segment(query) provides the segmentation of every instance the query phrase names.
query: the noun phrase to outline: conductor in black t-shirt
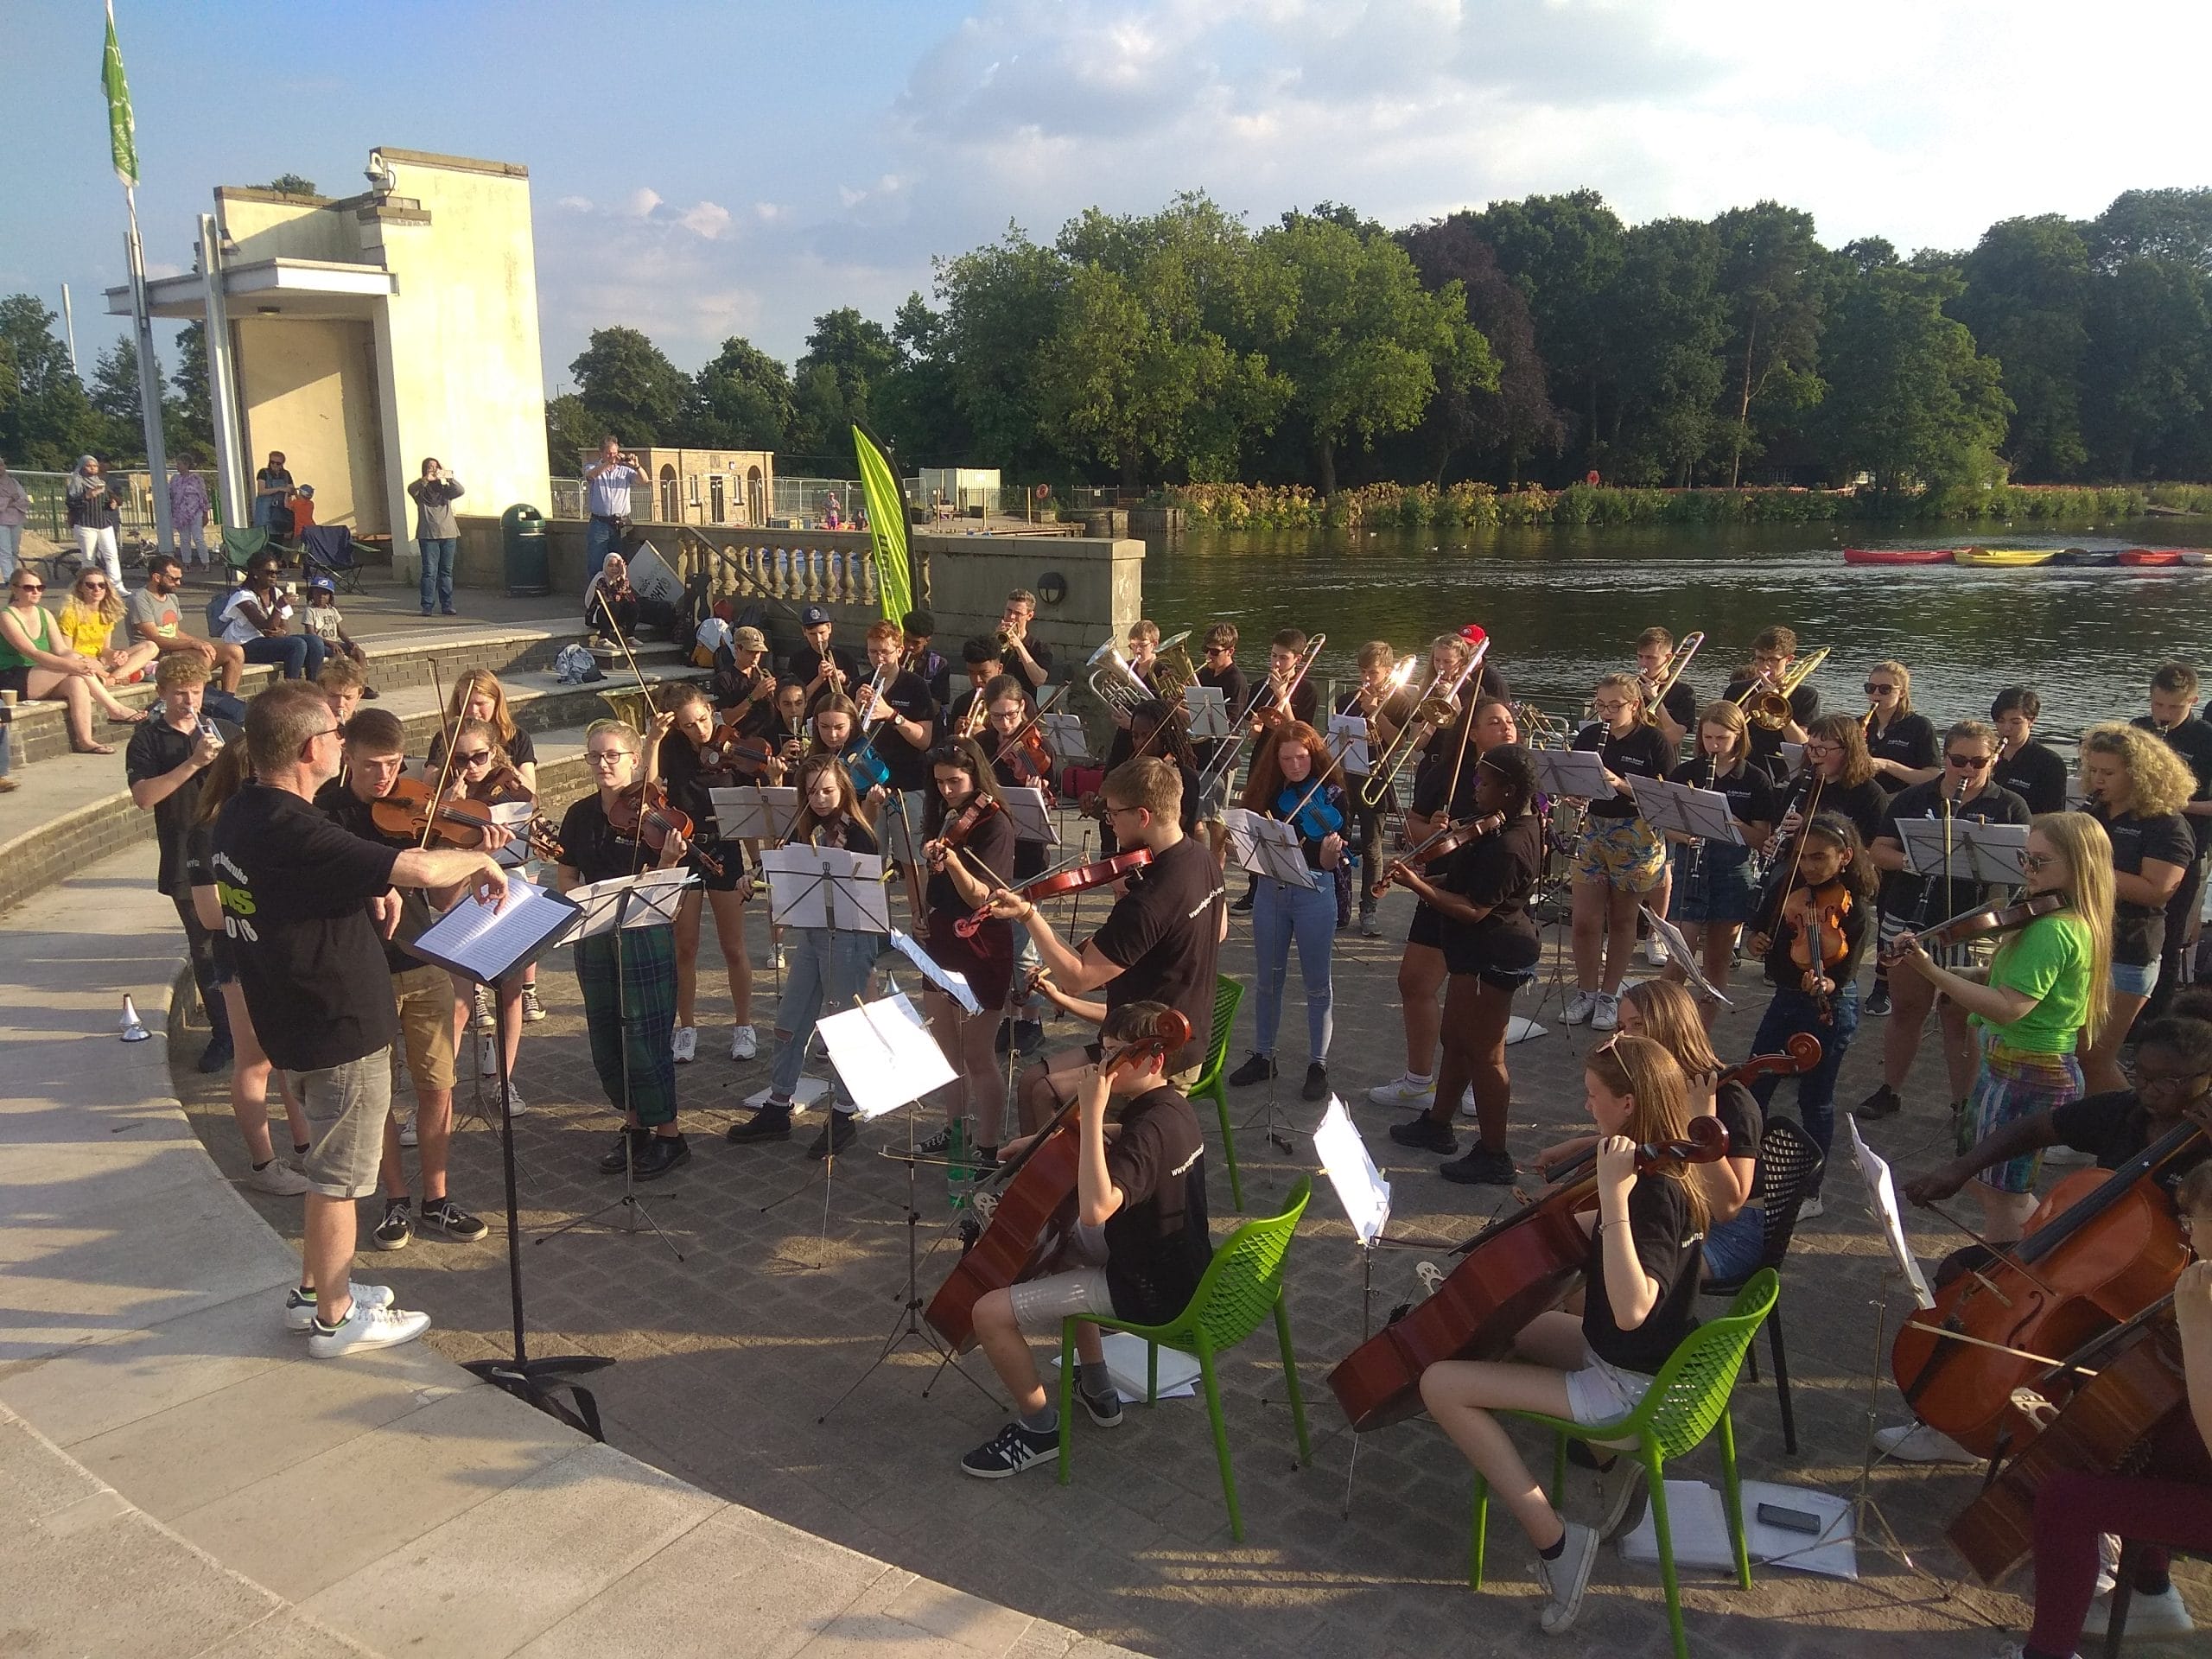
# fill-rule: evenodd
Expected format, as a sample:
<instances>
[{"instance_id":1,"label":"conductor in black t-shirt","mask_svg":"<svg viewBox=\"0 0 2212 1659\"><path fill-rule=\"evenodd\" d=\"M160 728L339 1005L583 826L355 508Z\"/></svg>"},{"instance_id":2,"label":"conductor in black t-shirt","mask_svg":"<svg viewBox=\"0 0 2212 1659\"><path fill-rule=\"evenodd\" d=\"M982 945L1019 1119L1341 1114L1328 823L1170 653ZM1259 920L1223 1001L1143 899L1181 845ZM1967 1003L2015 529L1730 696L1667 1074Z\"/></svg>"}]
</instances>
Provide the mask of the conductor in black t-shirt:
<instances>
[{"instance_id":1,"label":"conductor in black t-shirt","mask_svg":"<svg viewBox=\"0 0 2212 1659\"><path fill-rule=\"evenodd\" d=\"M963 1471L981 1478L1004 1478L1056 1453L1064 1431L1057 1408L1041 1382L1029 1341L1057 1338L1065 1319L1075 1318L1078 1366L1074 1387L1094 1424L1111 1427L1122 1420L1122 1402L1106 1369L1099 1331L1086 1315L1141 1324L1166 1324L1183 1313L1211 1262L1202 1140L1191 1103L1163 1074L1166 1027L1181 1025L1160 1002L1138 1001L1119 1005L1103 1020L1097 1057L1076 1075L1077 1157L1076 1227L1063 1257L1074 1266L985 1294L974 1306L976 1338L1013 1400L1017 1416L996 1437L963 1458ZM1106 1124L1109 1104L1119 1107L1117 1125Z\"/></svg>"},{"instance_id":2,"label":"conductor in black t-shirt","mask_svg":"<svg viewBox=\"0 0 2212 1659\"><path fill-rule=\"evenodd\" d=\"M1190 1022L1192 1037L1167 1059L1167 1079L1180 1087L1196 1080L1210 1049L1218 949L1228 928L1223 888L1210 851L1180 827L1182 779L1174 766L1144 755L1109 773L1103 788L1109 817L1123 849L1146 849L1152 861L1126 880L1103 925L1077 950L1058 938L1040 906L1009 890L990 893L957 861L947 867L965 900L980 906L988 899L995 916L1026 925L1046 976L1039 987L1062 1008L1087 1018L1102 1018L1102 1005L1082 1000L1102 990L1105 1014L1135 1001L1159 1001L1176 1009ZM1024 1128L1035 1130L1071 1098L1074 1081L1096 1057L1087 1049L1053 1053L1022 1074L1019 1096Z\"/></svg>"},{"instance_id":3,"label":"conductor in black t-shirt","mask_svg":"<svg viewBox=\"0 0 2212 1659\"><path fill-rule=\"evenodd\" d=\"M389 1288L350 1284L358 1200L376 1192L391 1089L391 1046L398 1027L383 944L400 919L397 887L468 887L478 899L504 906L507 875L488 853L397 849L347 834L314 807L315 794L340 770L340 731L328 699L317 687L295 681L266 690L249 703L245 735L257 780L226 802L215 823L212 853L242 991L268 1058L293 1075L315 1141L302 1169L308 1179L302 1284L287 1302L287 1322L310 1333L309 1352L318 1358L409 1341L428 1328L428 1316L394 1309Z\"/></svg>"}]
</instances>

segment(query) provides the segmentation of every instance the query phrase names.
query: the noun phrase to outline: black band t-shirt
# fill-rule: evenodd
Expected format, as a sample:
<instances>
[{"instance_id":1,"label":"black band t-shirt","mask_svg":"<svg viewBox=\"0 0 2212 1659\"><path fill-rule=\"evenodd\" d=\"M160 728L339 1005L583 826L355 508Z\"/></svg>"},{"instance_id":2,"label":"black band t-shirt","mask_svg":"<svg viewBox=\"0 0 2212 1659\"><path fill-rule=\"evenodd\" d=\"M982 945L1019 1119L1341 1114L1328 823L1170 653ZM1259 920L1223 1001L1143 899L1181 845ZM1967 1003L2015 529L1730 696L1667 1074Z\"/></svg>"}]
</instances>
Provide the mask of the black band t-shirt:
<instances>
[{"instance_id":1,"label":"black band t-shirt","mask_svg":"<svg viewBox=\"0 0 2212 1659\"><path fill-rule=\"evenodd\" d=\"M901 720L920 723L926 732L923 744L917 747L901 733L893 730L889 720L879 721L872 729L875 752L884 761L893 786L905 791L928 790L931 785L931 769L928 756L934 738L939 707L923 677L911 671L900 671L887 683L883 696Z\"/></svg>"},{"instance_id":2,"label":"black band t-shirt","mask_svg":"<svg viewBox=\"0 0 2212 1659\"><path fill-rule=\"evenodd\" d=\"M2140 876L2145 861L2169 862L2186 871L2196 858L2196 843L2187 819L2177 812L2154 818L2129 814L2114 818L2102 804L2092 803L2090 813L2105 829L2112 844L2113 869L2117 873ZM2114 905L2113 959L2117 965L2142 966L2158 960L2164 948L2166 918L2164 906L2146 906L2120 899Z\"/></svg>"},{"instance_id":3,"label":"black band t-shirt","mask_svg":"<svg viewBox=\"0 0 2212 1659\"><path fill-rule=\"evenodd\" d=\"M1716 757L1700 756L1678 766L1668 779L1671 783L1722 794L1726 798L1731 817L1741 824L1764 824L1770 830L1778 820L1782 810L1778 793L1764 772L1745 762L1732 772L1719 772Z\"/></svg>"},{"instance_id":4,"label":"black band t-shirt","mask_svg":"<svg viewBox=\"0 0 2212 1659\"><path fill-rule=\"evenodd\" d=\"M626 879L659 868L660 855L634 839L618 836L609 823L596 790L572 803L563 817L558 839L563 853L563 864L576 870L585 882Z\"/></svg>"},{"instance_id":5,"label":"black band t-shirt","mask_svg":"<svg viewBox=\"0 0 2212 1659\"><path fill-rule=\"evenodd\" d=\"M1490 911L1482 919L1468 925L1439 910L1436 913L1448 973L1482 973L1518 974L1534 967L1541 956L1540 939L1527 906L1541 875L1544 850L1541 819L1529 812L1448 855L1427 870L1432 884Z\"/></svg>"},{"instance_id":6,"label":"black band t-shirt","mask_svg":"<svg viewBox=\"0 0 2212 1659\"><path fill-rule=\"evenodd\" d=\"M1141 1324L1165 1324L1183 1313L1211 1259L1202 1140L1192 1106L1179 1091L1165 1084L1130 1101L1122 1109L1119 1133L1106 1147L1108 1181L1122 1194L1123 1203L1103 1225L1108 1253L1105 1272L1116 1315Z\"/></svg>"},{"instance_id":7,"label":"black band t-shirt","mask_svg":"<svg viewBox=\"0 0 2212 1659\"><path fill-rule=\"evenodd\" d=\"M1122 969L1102 988L1108 1010L1141 1001L1159 1001L1182 1013L1192 1027L1192 1039L1167 1060L1170 1075L1204 1063L1211 1043L1224 889L1209 849L1186 836L1130 877L1126 890L1090 941L1102 957Z\"/></svg>"},{"instance_id":8,"label":"black band t-shirt","mask_svg":"<svg viewBox=\"0 0 2212 1659\"><path fill-rule=\"evenodd\" d=\"M1940 739L1932 722L1924 715L1908 713L1893 719L1888 727L1877 731L1870 726L1866 734L1866 746L1871 758L1885 759L1912 770L1922 770L1938 765L1942 760ZM1878 771L1874 780L1892 796L1912 785Z\"/></svg>"},{"instance_id":9,"label":"black band t-shirt","mask_svg":"<svg viewBox=\"0 0 2212 1659\"><path fill-rule=\"evenodd\" d=\"M1624 736L1615 736L1601 723L1585 728L1573 741L1573 750L1597 753L1605 766L1618 776L1663 779L1673 764L1675 749L1656 728L1640 725ZM1639 815L1633 796L1611 792L1591 801L1587 809L1591 817L1615 820L1630 819Z\"/></svg>"},{"instance_id":10,"label":"black band t-shirt","mask_svg":"<svg viewBox=\"0 0 2212 1659\"><path fill-rule=\"evenodd\" d=\"M159 851L157 891L174 899L185 896L188 890L184 870L185 843L194 817L205 776L204 771L193 774L152 809ZM158 705L153 716L137 727L125 747L125 783L134 785L163 775L183 765L199 742L199 728L180 733L161 715ZM240 739L240 728L226 721L213 719L216 730L226 743Z\"/></svg>"},{"instance_id":11,"label":"black band t-shirt","mask_svg":"<svg viewBox=\"0 0 2212 1659\"><path fill-rule=\"evenodd\" d=\"M372 803L361 800L342 779L334 779L316 793L315 807L346 833L402 851L416 844L412 837L394 837L378 830L373 819ZM400 888L401 918L392 937L382 943L388 969L395 975L413 971L429 964L401 947L419 938L435 918L424 892L416 888Z\"/></svg>"},{"instance_id":12,"label":"black band t-shirt","mask_svg":"<svg viewBox=\"0 0 2212 1659\"><path fill-rule=\"evenodd\" d=\"M2041 742L2031 738L2017 754L2008 757L2000 754L1993 770L1992 782L2018 795L2027 804L2032 815L2065 810L2068 779L2067 766L2061 756Z\"/></svg>"},{"instance_id":13,"label":"black band t-shirt","mask_svg":"<svg viewBox=\"0 0 2212 1659\"><path fill-rule=\"evenodd\" d=\"M1642 1323L1633 1330L1621 1330L1612 1310L1604 1266L1604 1243L1609 1229L1592 1227L1586 1271L1583 1331L1586 1342L1599 1358L1624 1370L1654 1376L1697 1323L1693 1310L1699 1287L1701 1240L1693 1230L1688 1194L1681 1180L1660 1174L1639 1174L1629 1193L1627 1225L1634 1252L1645 1274L1658 1285L1658 1296Z\"/></svg>"}]
</instances>

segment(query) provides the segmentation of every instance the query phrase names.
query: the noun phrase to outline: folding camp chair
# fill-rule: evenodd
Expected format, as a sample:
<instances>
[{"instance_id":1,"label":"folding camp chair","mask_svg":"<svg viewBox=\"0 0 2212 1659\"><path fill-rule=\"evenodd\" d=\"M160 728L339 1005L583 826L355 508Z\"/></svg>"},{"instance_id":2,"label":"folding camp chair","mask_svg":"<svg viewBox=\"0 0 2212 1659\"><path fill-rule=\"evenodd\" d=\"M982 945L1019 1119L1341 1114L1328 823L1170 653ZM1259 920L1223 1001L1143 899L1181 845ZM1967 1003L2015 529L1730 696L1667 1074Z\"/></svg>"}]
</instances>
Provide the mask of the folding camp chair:
<instances>
[{"instance_id":1,"label":"folding camp chair","mask_svg":"<svg viewBox=\"0 0 2212 1659\"><path fill-rule=\"evenodd\" d=\"M361 593L362 564L349 529L341 525L315 525L303 533L302 546L304 573L310 581L320 572L327 575L339 590L356 594Z\"/></svg>"}]
</instances>

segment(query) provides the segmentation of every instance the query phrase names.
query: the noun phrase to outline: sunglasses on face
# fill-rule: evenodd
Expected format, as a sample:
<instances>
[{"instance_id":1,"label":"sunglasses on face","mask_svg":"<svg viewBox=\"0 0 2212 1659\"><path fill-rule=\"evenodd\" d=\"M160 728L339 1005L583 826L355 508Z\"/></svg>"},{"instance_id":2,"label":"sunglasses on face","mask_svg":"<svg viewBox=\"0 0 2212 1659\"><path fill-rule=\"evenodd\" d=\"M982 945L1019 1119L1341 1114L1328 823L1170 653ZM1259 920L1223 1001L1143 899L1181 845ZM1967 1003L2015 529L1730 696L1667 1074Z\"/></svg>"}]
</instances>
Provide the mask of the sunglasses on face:
<instances>
[{"instance_id":1,"label":"sunglasses on face","mask_svg":"<svg viewBox=\"0 0 2212 1659\"><path fill-rule=\"evenodd\" d=\"M485 764L493 757L488 750L480 750L466 753L459 757L461 764L465 766L472 766Z\"/></svg>"},{"instance_id":2,"label":"sunglasses on face","mask_svg":"<svg viewBox=\"0 0 2212 1659\"><path fill-rule=\"evenodd\" d=\"M1994 757L1990 755L1966 755L1954 753L1946 754L1947 764L1953 768L1962 770L1976 770L1993 765Z\"/></svg>"},{"instance_id":3,"label":"sunglasses on face","mask_svg":"<svg viewBox=\"0 0 2212 1659\"><path fill-rule=\"evenodd\" d=\"M1863 690L1866 695L1875 696L1894 691L1898 689L1891 683L1869 681L1864 683Z\"/></svg>"}]
</instances>

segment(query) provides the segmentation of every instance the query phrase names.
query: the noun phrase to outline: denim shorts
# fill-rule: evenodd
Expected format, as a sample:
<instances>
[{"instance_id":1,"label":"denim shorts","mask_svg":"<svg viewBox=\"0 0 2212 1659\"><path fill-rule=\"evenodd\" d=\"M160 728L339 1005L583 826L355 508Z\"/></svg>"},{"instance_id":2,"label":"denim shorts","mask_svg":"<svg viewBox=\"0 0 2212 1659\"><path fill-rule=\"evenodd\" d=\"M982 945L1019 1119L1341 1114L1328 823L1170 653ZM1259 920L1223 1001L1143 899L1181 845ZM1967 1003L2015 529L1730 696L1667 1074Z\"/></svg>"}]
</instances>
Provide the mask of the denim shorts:
<instances>
[{"instance_id":1,"label":"denim shorts","mask_svg":"<svg viewBox=\"0 0 2212 1659\"><path fill-rule=\"evenodd\" d=\"M1572 1420L1585 1427L1612 1422L1628 1415L1637 1407L1656 1378L1615 1366L1588 1351L1586 1344L1586 1366L1565 1376Z\"/></svg>"},{"instance_id":2,"label":"denim shorts","mask_svg":"<svg viewBox=\"0 0 2212 1659\"><path fill-rule=\"evenodd\" d=\"M2110 988L2115 994L2149 998L2157 985L2160 976L2160 964L2156 959L2145 964L2124 964L2114 961L2110 969Z\"/></svg>"},{"instance_id":3,"label":"denim shorts","mask_svg":"<svg viewBox=\"0 0 2212 1659\"><path fill-rule=\"evenodd\" d=\"M1764 1212L1763 1208L1749 1205L1730 1220L1711 1226L1705 1236L1702 1264L1713 1280L1724 1283L1733 1283L1747 1276L1760 1266L1764 1249Z\"/></svg>"},{"instance_id":4,"label":"denim shorts","mask_svg":"<svg viewBox=\"0 0 2212 1659\"><path fill-rule=\"evenodd\" d=\"M377 1192L385 1127L391 1101L391 1054L388 1047L335 1067L291 1074L305 1116L314 1133L313 1146L301 1166L312 1192L332 1199L359 1199Z\"/></svg>"},{"instance_id":5,"label":"denim shorts","mask_svg":"<svg viewBox=\"0 0 2212 1659\"><path fill-rule=\"evenodd\" d=\"M1674 850L1674 875L1669 919L1679 925L1742 925L1752 918L1758 895L1758 884L1753 874L1751 849L1713 842L1700 849L1678 846Z\"/></svg>"}]
</instances>

